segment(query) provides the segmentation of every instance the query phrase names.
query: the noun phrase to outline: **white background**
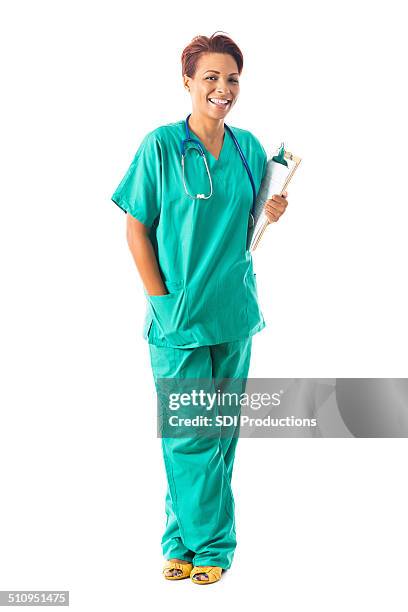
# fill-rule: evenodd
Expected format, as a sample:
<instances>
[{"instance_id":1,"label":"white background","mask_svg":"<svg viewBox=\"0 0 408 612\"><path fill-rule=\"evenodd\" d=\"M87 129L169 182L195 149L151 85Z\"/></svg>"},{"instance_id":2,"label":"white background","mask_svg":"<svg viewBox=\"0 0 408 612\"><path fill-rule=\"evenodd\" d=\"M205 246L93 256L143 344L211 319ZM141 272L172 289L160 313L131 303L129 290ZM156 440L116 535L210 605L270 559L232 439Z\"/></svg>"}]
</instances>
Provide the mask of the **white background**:
<instances>
[{"instance_id":1,"label":"white background","mask_svg":"<svg viewBox=\"0 0 408 612\"><path fill-rule=\"evenodd\" d=\"M161 124L181 120L191 111L190 99L182 85L180 55L193 36L224 29L245 53L240 98L226 122L253 131L270 154L281 141L304 159L289 191L288 211L268 232L254 257L260 300L267 327L254 338L250 377L403 377L407 375L406 229L407 225L406 160L407 145L403 2L350 2L212 2L66 2L2 2L0 43L2 48L1 179L2 221L0 226L2 314L0 589L70 589L72 609L79 611L136 610L147 596L152 606L177 609L255 605L285 612L406 610L407 499L406 486L407 445L404 439L240 440L233 481L236 501L239 543L232 569L215 585L202 589L187 581L173 583L162 580L160 540L164 524L164 472L159 441L155 436L155 396L147 345L141 336L145 307L142 286L125 240L125 214L109 200L145 134Z\"/></svg>"}]
</instances>

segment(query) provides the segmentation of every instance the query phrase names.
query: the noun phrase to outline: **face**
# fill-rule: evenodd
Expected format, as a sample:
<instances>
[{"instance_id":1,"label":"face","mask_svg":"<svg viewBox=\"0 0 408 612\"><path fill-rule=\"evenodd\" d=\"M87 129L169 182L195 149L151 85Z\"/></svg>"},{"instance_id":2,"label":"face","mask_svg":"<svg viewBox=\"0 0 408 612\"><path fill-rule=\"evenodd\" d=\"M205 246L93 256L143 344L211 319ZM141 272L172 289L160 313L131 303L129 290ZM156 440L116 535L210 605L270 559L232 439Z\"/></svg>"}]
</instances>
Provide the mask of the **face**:
<instances>
[{"instance_id":1,"label":"face","mask_svg":"<svg viewBox=\"0 0 408 612\"><path fill-rule=\"evenodd\" d=\"M237 100L239 93L239 79L238 68L236 62L232 56L228 54L218 53L205 53L199 58L195 75L191 77L184 75L184 85L190 92L192 100L193 111L195 115L203 115L213 119L222 119L226 116ZM227 103L221 101L227 101Z\"/></svg>"}]
</instances>

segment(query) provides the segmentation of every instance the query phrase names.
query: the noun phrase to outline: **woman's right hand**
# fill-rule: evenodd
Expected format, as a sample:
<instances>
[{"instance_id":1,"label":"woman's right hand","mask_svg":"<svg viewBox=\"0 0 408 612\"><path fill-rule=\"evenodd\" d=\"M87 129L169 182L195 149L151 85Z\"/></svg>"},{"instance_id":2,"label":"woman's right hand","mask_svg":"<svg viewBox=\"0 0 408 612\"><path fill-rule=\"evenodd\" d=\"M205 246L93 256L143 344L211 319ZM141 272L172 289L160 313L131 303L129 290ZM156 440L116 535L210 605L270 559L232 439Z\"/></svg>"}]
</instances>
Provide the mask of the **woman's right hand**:
<instances>
[{"instance_id":1,"label":"woman's right hand","mask_svg":"<svg viewBox=\"0 0 408 612\"><path fill-rule=\"evenodd\" d=\"M167 289L164 293L149 293L148 291L148 295L150 296L154 296L156 297L158 296L167 295L168 293ZM147 289L146 290L147 292Z\"/></svg>"}]
</instances>

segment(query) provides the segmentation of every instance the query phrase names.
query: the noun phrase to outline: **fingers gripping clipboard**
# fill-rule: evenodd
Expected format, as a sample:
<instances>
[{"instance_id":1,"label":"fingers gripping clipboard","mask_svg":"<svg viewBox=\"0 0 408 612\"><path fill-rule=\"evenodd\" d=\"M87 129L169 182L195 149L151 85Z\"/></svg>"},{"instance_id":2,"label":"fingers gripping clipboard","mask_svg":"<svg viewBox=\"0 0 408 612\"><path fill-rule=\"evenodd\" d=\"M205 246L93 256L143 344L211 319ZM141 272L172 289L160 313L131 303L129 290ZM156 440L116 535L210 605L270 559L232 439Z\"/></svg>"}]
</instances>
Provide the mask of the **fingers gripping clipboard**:
<instances>
[{"instance_id":1,"label":"fingers gripping clipboard","mask_svg":"<svg viewBox=\"0 0 408 612\"><path fill-rule=\"evenodd\" d=\"M262 181L256 201L254 215L254 225L248 230L247 241L247 247L252 252L257 248L264 233L267 227L270 223L264 211L264 205L266 201L276 194L282 195L285 191L301 161L301 158L285 150L283 142L275 156L268 160L265 175Z\"/></svg>"}]
</instances>

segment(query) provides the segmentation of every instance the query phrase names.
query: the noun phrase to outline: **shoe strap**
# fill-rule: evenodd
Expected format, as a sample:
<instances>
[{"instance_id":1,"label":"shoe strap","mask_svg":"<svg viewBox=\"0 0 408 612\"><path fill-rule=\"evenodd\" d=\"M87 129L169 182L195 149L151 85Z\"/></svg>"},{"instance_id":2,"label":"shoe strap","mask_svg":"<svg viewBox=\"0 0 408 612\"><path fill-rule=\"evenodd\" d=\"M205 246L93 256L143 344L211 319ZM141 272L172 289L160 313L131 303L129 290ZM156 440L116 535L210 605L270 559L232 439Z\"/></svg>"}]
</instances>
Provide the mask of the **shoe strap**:
<instances>
[{"instance_id":1,"label":"shoe strap","mask_svg":"<svg viewBox=\"0 0 408 612\"><path fill-rule=\"evenodd\" d=\"M209 577L211 576L217 579L219 579L221 575L222 571L222 568L217 566L195 566L192 571L190 575L192 577L196 576L195 575L203 573L208 575Z\"/></svg>"},{"instance_id":2,"label":"shoe strap","mask_svg":"<svg viewBox=\"0 0 408 612\"><path fill-rule=\"evenodd\" d=\"M183 563L170 561L166 561L163 567L163 571L165 571L173 569L177 569L183 571L183 572L187 570L191 572L192 564L190 563Z\"/></svg>"}]
</instances>

